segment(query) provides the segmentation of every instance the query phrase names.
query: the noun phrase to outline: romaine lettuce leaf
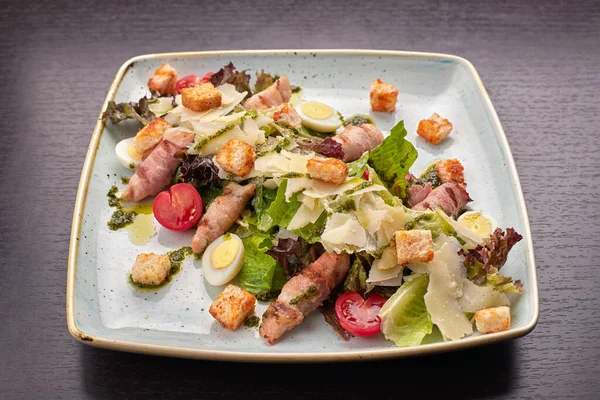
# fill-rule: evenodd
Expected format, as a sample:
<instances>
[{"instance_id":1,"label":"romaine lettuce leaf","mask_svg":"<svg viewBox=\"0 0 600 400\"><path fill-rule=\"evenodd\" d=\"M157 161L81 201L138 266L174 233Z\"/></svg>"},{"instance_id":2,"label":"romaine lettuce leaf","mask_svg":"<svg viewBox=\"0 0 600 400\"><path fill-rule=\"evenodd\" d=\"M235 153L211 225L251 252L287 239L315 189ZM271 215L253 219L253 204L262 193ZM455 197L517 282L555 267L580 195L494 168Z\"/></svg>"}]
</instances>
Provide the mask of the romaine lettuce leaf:
<instances>
[{"instance_id":1,"label":"romaine lettuce leaf","mask_svg":"<svg viewBox=\"0 0 600 400\"><path fill-rule=\"evenodd\" d=\"M366 168L366 165L369 159L369 152L365 152L359 159L349 163L347 163L348 169L348 176L353 177L357 176L362 177Z\"/></svg>"},{"instance_id":2,"label":"romaine lettuce leaf","mask_svg":"<svg viewBox=\"0 0 600 400\"><path fill-rule=\"evenodd\" d=\"M405 139L407 132L404 126L404 121L401 121L392 128L389 136L378 146L371 151L369 157L369 163L377 173L380 178L391 193L402 199L406 198L406 194L407 182L405 177L418 155L417 151L411 143Z\"/></svg>"},{"instance_id":3,"label":"romaine lettuce leaf","mask_svg":"<svg viewBox=\"0 0 600 400\"><path fill-rule=\"evenodd\" d=\"M508 254L514 245L522 239L522 236L516 232L513 228L507 228L505 233L498 227L486 241L484 245L480 245L467 251L461 249L460 254L465 256L464 264L467 270L467 278L480 286L485 285L493 286L497 290L501 292L510 292L522 294L523 290L522 284L519 280L513 281L511 277L499 275L499 271L506 262Z\"/></svg>"},{"instance_id":4,"label":"romaine lettuce leaf","mask_svg":"<svg viewBox=\"0 0 600 400\"><path fill-rule=\"evenodd\" d=\"M283 287L281 276L283 275L282 271L276 273L277 264L273 258L265 253L272 245L271 238L269 234L261 232L256 232L242 240L245 250L244 263L238 276L241 284L244 289L253 294L260 300L266 300L275 296L274 289L279 290Z\"/></svg>"},{"instance_id":5,"label":"romaine lettuce leaf","mask_svg":"<svg viewBox=\"0 0 600 400\"><path fill-rule=\"evenodd\" d=\"M416 214L415 217L405 224L404 228L407 230L417 229L424 230L428 230L432 232L433 239L436 239L440 234L444 234L448 236L456 236L456 233L450 224L437 213L430 210L422 211L422 212L411 210L411 213Z\"/></svg>"},{"instance_id":6,"label":"romaine lettuce leaf","mask_svg":"<svg viewBox=\"0 0 600 400\"><path fill-rule=\"evenodd\" d=\"M276 198L277 193L277 189L268 189L264 187L262 183L259 183L257 187L256 192L251 204L255 211L256 215L256 225L260 231L267 231L275 225L271 217L267 212L268 209Z\"/></svg>"},{"instance_id":7,"label":"romaine lettuce leaf","mask_svg":"<svg viewBox=\"0 0 600 400\"><path fill-rule=\"evenodd\" d=\"M260 230L265 231L274 226L287 227L295 214L301 205L301 202L297 200L298 192L292 195L289 202L286 202L286 198L285 194L287 186L287 178L280 184L275 197L265 212L270 217L270 221L265 218L265 223L259 226Z\"/></svg>"},{"instance_id":8,"label":"romaine lettuce leaf","mask_svg":"<svg viewBox=\"0 0 600 400\"><path fill-rule=\"evenodd\" d=\"M421 344L425 336L432 332L433 324L425 305L424 296L426 294L429 281L429 276L425 274L416 277L404 283L391 298L387 301L379 312L379 316L382 321L381 328L386 339L391 340L398 346L402 347L407 346L415 346Z\"/></svg>"}]
</instances>

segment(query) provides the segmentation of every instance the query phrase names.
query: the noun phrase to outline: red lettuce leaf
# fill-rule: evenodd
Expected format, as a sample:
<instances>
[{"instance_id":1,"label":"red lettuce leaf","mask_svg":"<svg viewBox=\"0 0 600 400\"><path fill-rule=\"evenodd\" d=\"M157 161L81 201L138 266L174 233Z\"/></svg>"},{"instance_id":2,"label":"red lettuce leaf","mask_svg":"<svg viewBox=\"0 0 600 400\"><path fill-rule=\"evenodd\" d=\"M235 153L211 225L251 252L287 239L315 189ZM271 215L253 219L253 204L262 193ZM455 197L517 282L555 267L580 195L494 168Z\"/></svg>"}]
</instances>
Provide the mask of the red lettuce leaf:
<instances>
[{"instance_id":1,"label":"red lettuce leaf","mask_svg":"<svg viewBox=\"0 0 600 400\"><path fill-rule=\"evenodd\" d=\"M274 258L277 263L281 266L286 277L289 278L295 275L311 263L315 261L324 251L323 247L320 243L310 244L305 240L300 237L296 240L291 238L279 239L277 245L266 251L267 254Z\"/></svg>"},{"instance_id":2,"label":"red lettuce leaf","mask_svg":"<svg viewBox=\"0 0 600 400\"><path fill-rule=\"evenodd\" d=\"M513 281L511 277L499 275L499 271L506 262L509 253L513 246L521 240L522 236L516 232L513 228L507 228L505 233L498 227L490 236L487 240L485 245L480 245L473 249L466 251L462 248L459 253L465 257L464 264L467 270L467 277L475 283L481 286L486 285L494 286L498 290L502 292L509 292L522 293L523 289L522 284L519 280Z\"/></svg>"},{"instance_id":3,"label":"red lettuce leaf","mask_svg":"<svg viewBox=\"0 0 600 400\"><path fill-rule=\"evenodd\" d=\"M243 71L237 71L235 67L232 62L222 68L216 73L212 75L210 81L215 87L226 83L233 84L238 92L247 92L247 97L252 95L252 91L249 84L250 80L250 75Z\"/></svg>"},{"instance_id":4,"label":"red lettuce leaf","mask_svg":"<svg viewBox=\"0 0 600 400\"><path fill-rule=\"evenodd\" d=\"M299 141L298 145L329 157L335 158L343 160L344 156L344 152L341 143L337 142L329 137L321 141L316 139Z\"/></svg>"}]
</instances>

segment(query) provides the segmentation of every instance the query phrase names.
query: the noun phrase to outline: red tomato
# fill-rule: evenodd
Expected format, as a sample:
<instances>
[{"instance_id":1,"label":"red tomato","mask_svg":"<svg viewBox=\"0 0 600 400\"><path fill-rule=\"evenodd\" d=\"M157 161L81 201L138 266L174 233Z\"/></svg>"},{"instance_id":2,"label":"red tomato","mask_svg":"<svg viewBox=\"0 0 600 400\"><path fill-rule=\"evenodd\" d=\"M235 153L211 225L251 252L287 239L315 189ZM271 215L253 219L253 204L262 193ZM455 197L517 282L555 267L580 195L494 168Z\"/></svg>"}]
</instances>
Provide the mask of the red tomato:
<instances>
[{"instance_id":1,"label":"red tomato","mask_svg":"<svg viewBox=\"0 0 600 400\"><path fill-rule=\"evenodd\" d=\"M198 84L203 83L209 82L211 78L214 73L210 72L205 74L201 79L195 75L189 75L182 78L177 81L176 86L177 93L181 95L181 90Z\"/></svg>"},{"instance_id":2,"label":"red tomato","mask_svg":"<svg viewBox=\"0 0 600 400\"><path fill-rule=\"evenodd\" d=\"M182 89L190 87L195 85L199 83L201 83L201 79L197 77L198 76L192 74L184 77L180 79L176 82L176 87L177 93L179 93L180 94Z\"/></svg>"},{"instance_id":3,"label":"red tomato","mask_svg":"<svg viewBox=\"0 0 600 400\"><path fill-rule=\"evenodd\" d=\"M212 77L214 74L213 72L209 72L205 74L201 80L200 78L200 83L202 83L209 82Z\"/></svg>"},{"instance_id":4,"label":"red tomato","mask_svg":"<svg viewBox=\"0 0 600 400\"><path fill-rule=\"evenodd\" d=\"M368 170L365 170L363 174L363 178L366 180L369 180L370 176Z\"/></svg>"},{"instance_id":5,"label":"red tomato","mask_svg":"<svg viewBox=\"0 0 600 400\"><path fill-rule=\"evenodd\" d=\"M359 336L371 336L380 332L380 319L378 315L380 309L387 300L384 296L374 294L364 300L360 294L356 292L345 292L337 298L335 306L336 314L341 325L345 329L350 333Z\"/></svg>"},{"instance_id":6,"label":"red tomato","mask_svg":"<svg viewBox=\"0 0 600 400\"><path fill-rule=\"evenodd\" d=\"M156 197L153 204L153 213L159 223L166 228L175 231L186 230L194 226L203 214L203 206L201 197L197 191L192 185L185 183L181 183L172 186L168 191L160 192Z\"/></svg>"}]
</instances>

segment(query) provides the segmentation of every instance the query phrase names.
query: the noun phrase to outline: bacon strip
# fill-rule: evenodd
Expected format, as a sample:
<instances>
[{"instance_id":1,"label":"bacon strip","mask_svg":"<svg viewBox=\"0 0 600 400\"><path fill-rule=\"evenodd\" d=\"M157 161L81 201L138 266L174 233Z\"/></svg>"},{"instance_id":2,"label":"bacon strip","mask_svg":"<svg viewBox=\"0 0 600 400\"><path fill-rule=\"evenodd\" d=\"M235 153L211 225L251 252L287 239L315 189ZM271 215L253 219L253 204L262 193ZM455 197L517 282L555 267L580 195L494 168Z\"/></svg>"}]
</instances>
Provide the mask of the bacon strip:
<instances>
[{"instance_id":1,"label":"bacon strip","mask_svg":"<svg viewBox=\"0 0 600 400\"><path fill-rule=\"evenodd\" d=\"M384 138L382 133L372 124L363 124L359 126L347 125L343 132L333 137L334 140L342 144L344 155L343 161L350 162L357 160L367 151L371 150L383 142Z\"/></svg>"},{"instance_id":2,"label":"bacon strip","mask_svg":"<svg viewBox=\"0 0 600 400\"><path fill-rule=\"evenodd\" d=\"M314 262L288 281L284 286L277 300L271 303L263 315L259 333L269 344L273 344L284 334L300 324L306 315L318 308L331 292L345 277L350 267L349 257L347 254L325 253Z\"/></svg>"},{"instance_id":3,"label":"bacon strip","mask_svg":"<svg viewBox=\"0 0 600 400\"><path fill-rule=\"evenodd\" d=\"M156 195L165 187L170 183L173 174L181 161L174 156L180 151L186 149L189 144L194 140L194 135L191 133L180 131L176 128L165 132L163 138L158 145L144 154L143 160L131 178L126 189L121 197L124 200L140 201L149 196Z\"/></svg>"},{"instance_id":4,"label":"bacon strip","mask_svg":"<svg viewBox=\"0 0 600 400\"><path fill-rule=\"evenodd\" d=\"M222 194L211 203L202 217L192 241L192 249L194 253L202 253L210 243L226 232L234 223L239 217L243 211L246 204L253 196L256 188L256 184L249 184L242 186L234 182L230 182L224 189Z\"/></svg>"},{"instance_id":5,"label":"bacon strip","mask_svg":"<svg viewBox=\"0 0 600 400\"><path fill-rule=\"evenodd\" d=\"M244 107L248 109L262 110L277 106L283 103L286 103L290 100L292 92L289 80L284 74L279 79L266 89L252 96L244 103Z\"/></svg>"},{"instance_id":6,"label":"bacon strip","mask_svg":"<svg viewBox=\"0 0 600 400\"><path fill-rule=\"evenodd\" d=\"M460 184L453 182L448 182L439 186L429 193L426 198L411 208L415 210L422 211L429 209L434 209L439 205L448 214L456 217L461 210L464 209L467 204L471 200L468 193Z\"/></svg>"}]
</instances>

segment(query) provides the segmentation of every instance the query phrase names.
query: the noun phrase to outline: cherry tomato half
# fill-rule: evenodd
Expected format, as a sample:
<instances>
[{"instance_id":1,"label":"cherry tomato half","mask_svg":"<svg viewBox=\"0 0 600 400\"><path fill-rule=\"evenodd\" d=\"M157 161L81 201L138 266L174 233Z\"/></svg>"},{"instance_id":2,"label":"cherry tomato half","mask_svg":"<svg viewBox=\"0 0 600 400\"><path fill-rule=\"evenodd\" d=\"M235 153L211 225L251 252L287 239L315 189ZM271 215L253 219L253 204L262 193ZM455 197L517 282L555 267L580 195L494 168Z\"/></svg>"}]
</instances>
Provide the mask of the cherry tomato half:
<instances>
[{"instance_id":1,"label":"cherry tomato half","mask_svg":"<svg viewBox=\"0 0 600 400\"><path fill-rule=\"evenodd\" d=\"M160 224L168 229L176 231L186 230L194 226L203 214L203 206L201 197L197 191L192 185L185 183L181 183L172 186L168 191L160 192L156 197L153 204L153 212L155 217Z\"/></svg>"},{"instance_id":2,"label":"cherry tomato half","mask_svg":"<svg viewBox=\"0 0 600 400\"><path fill-rule=\"evenodd\" d=\"M365 170L363 174L363 178L366 180L369 180L370 176L368 170Z\"/></svg>"},{"instance_id":3,"label":"cherry tomato half","mask_svg":"<svg viewBox=\"0 0 600 400\"><path fill-rule=\"evenodd\" d=\"M209 82L211 78L214 73L210 72L205 74L202 78L200 78L194 74L186 76L180 79L176 83L176 89L178 94L181 94L181 90L201 83Z\"/></svg>"},{"instance_id":4,"label":"cherry tomato half","mask_svg":"<svg viewBox=\"0 0 600 400\"><path fill-rule=\"evenodd\" d=\"M213 72L208 72L200 79L200 83L202 83L209 82L214 74Z\"/></svg>"},{"instance_id":5,"label":"cherry tomato half","mask_svg":"<svg viewBox=\"0 0 600 400\"><path fill-rule=\"evenodd\" d=\"M178 94L181 94L181 90L195 85L199 83L200 83L201 80L197 76L192 74L184 77L180 79L176 82L176 89Z\"/></svg>"},{"instance_id":6,"label":"cherry tomato half","mask_svg":"<svg viewBox=\"0 0 600 400\"><path fill-rule=\"evenodd\" d=\"M386 297L380 295L374 294L364 300L360 294L356 292L345 292L337 298L335 306L336 314L340 323L348 332L357 336L371 336L380 332L380 320L378 314L383 304L387 301Z\"/></svg>"}]
</instances>

